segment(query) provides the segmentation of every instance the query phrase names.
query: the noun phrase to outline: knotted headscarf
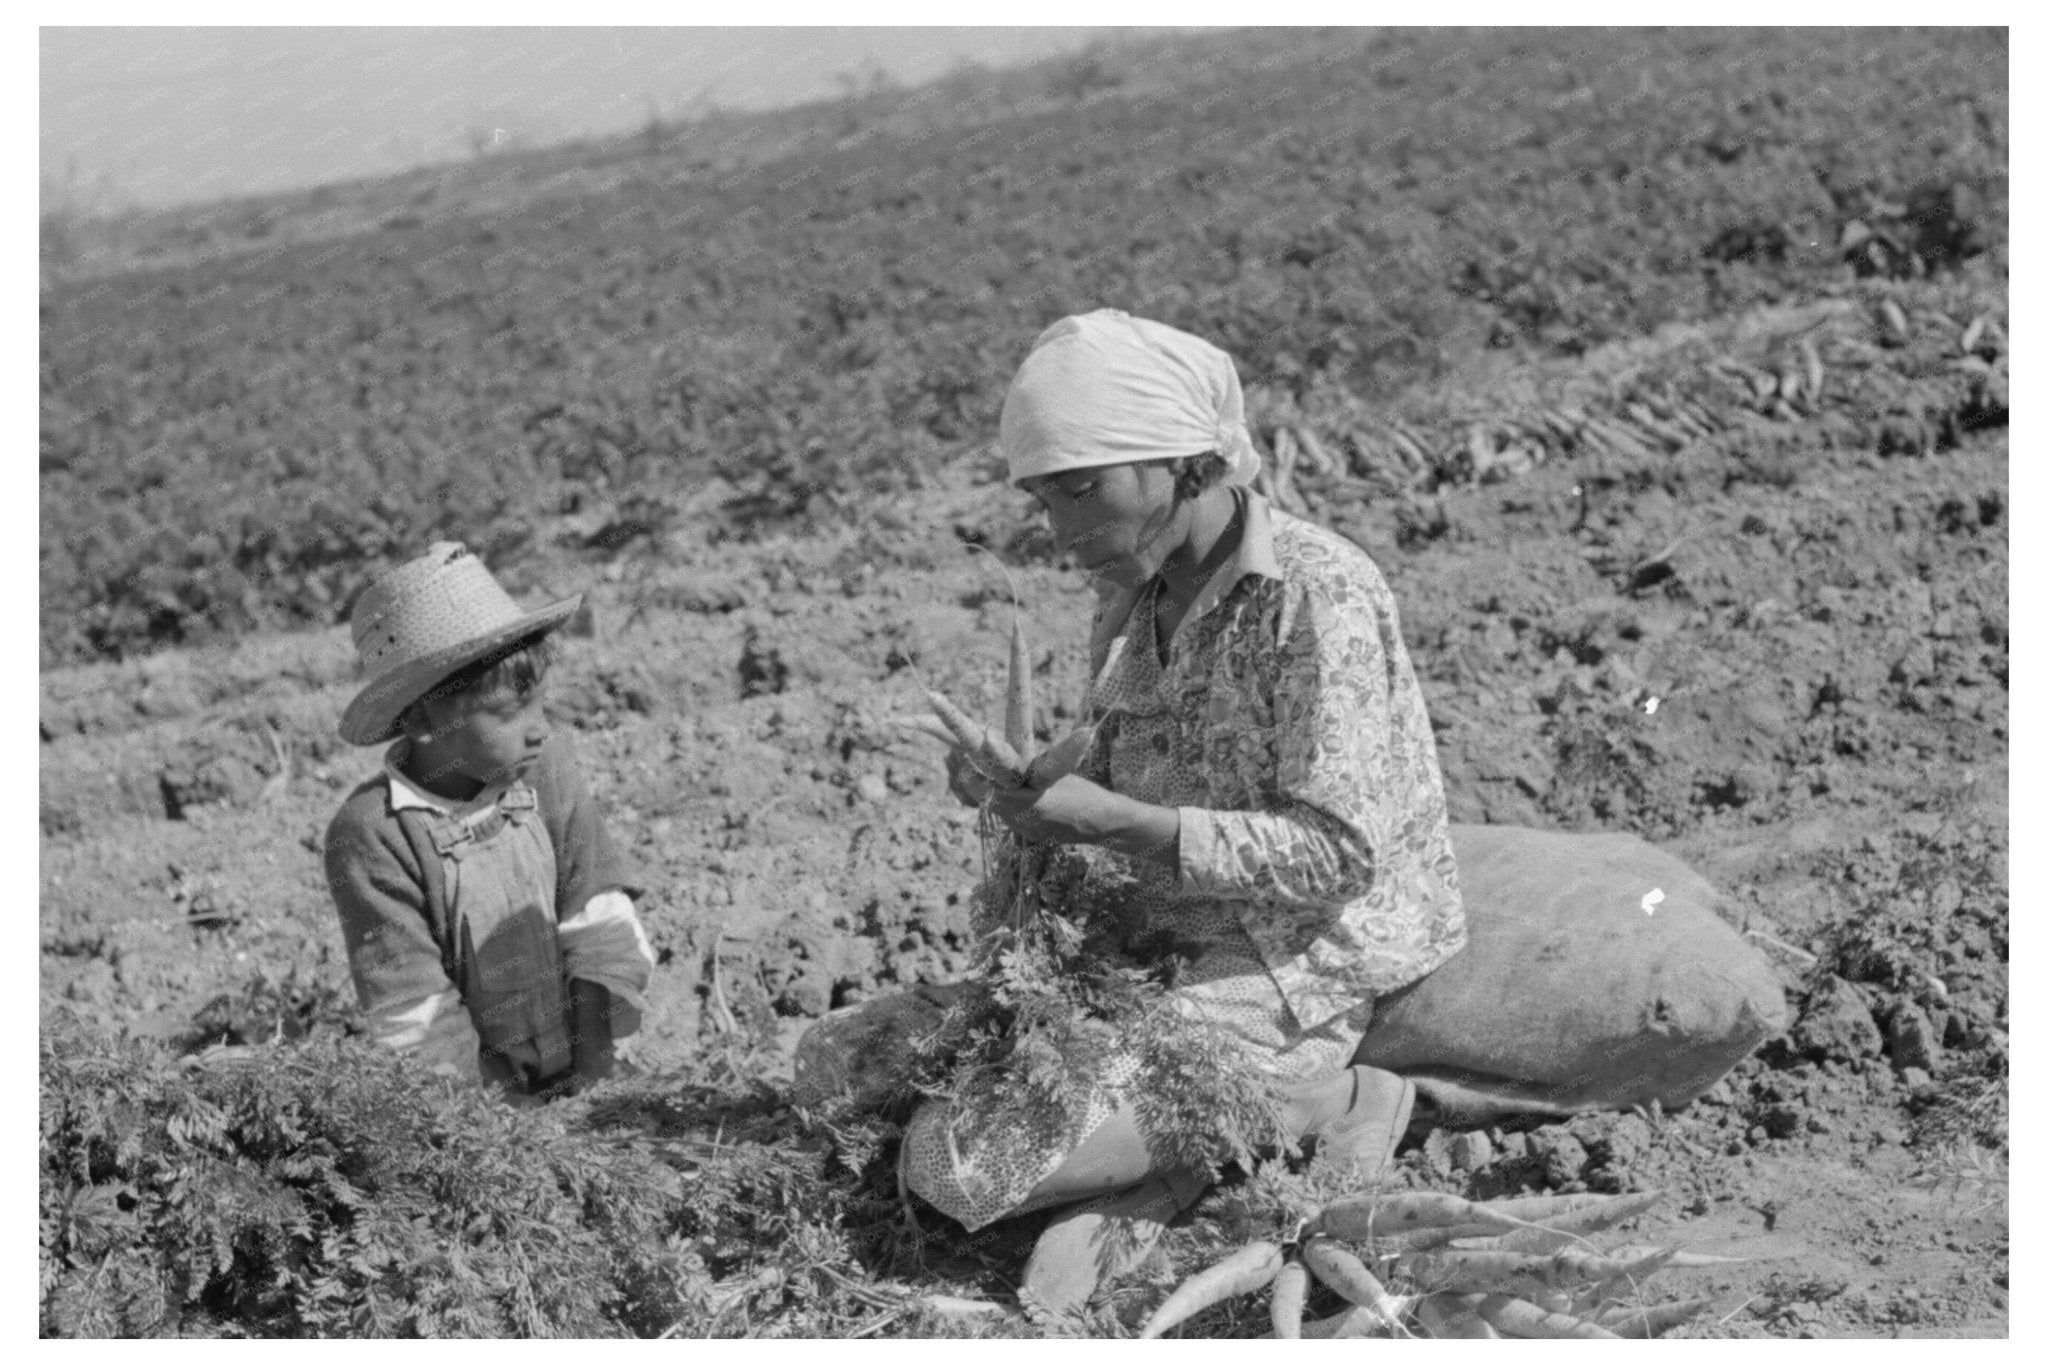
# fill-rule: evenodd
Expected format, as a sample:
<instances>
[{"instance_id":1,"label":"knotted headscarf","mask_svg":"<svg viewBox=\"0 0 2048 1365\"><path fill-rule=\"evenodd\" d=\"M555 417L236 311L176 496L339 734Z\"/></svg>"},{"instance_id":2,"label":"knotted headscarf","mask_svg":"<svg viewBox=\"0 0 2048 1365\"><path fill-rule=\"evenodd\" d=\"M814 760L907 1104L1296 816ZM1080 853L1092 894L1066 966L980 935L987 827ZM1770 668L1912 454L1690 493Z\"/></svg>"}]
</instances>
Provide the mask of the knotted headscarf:
<instances>
[{"instance_id":1,"label":"knotted headscarf","mask_svg":"<svg viewBox=\"0 0 2048 1365\"><path fill-rule=\"evenodd\" d=\"M1261 464L1245 425L1242 389L1231 357L1212 344L1174 328L1109 308L1061 319L1039 335L1008 390L1000 417L1000 439L1012 485L1026 478L1089 467L1192 456L1213 451L1227 462L1226 484L1249 484Z\"/></svg>"}]
</instances>

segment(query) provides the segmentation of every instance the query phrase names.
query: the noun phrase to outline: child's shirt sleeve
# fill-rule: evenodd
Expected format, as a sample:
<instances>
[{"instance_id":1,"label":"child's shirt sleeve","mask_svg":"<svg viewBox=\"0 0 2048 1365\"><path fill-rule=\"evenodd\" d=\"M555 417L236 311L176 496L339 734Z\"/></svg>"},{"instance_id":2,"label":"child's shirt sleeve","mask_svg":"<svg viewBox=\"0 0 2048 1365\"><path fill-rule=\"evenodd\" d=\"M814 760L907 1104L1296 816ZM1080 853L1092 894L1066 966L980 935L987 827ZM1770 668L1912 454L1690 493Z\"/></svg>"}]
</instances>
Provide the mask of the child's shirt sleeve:
<instances>
[{"instance_id":1,"label":"child's shirt sleeve","mask_svg":"<svg viewBox=\"0 0 2048 1365\"><path fill-rule=\"evenodd\" d=\"M611 996L613 1037L622 1037L639 1030L655 957L629 897L619 890L608 890L592 898L581 911L560 923L558 932L565 977L604 987Z\"/></svg>"},{"instance_id":2,"label":"child's shirt sleeve","mask_svg":"<svg viewBox=\"0 0 2048 1365\"><path fill-rule=\"evenodd\" d=\"M632 866L613 841L601 811L588 792L573 745L566 733L552 735L530 779L556 852L559 937L566 977L605 987L612 997L614 1036L624 1036L638 1029L655 958L630 896L642 890Z\"/></svg>"},{"instance_id":3,"label":"child's shirt sleeve","mask_svg":"<svg viewBox=\"0 0 2048 1365\"><path fill-rule=\"evenodd\" d=\"M359 790L330 824L325 845L325 872L342 927L353 983L372 1038L386 1046L416 1055L438 1073L478 1078L478 1039L457 987L447 976L426 914L424 883L394 822L381 817L382 788L374 786Z\"/></svg>"},{"instance_id":4,"label":"child's shirt sleeve","mask_svg":"<svg viewBox=\"0 0 2048 1365\"><path fill-rule=\"evenodd\" d=\"M558 919L567 920L582 910L592 898L610 889L636 896L644 890L630 861L617 848L599 808L589 795L577 750L567 732L557 730L548 740L528 780L533 787L556 855Z\"/></svg>"}]
</instances>

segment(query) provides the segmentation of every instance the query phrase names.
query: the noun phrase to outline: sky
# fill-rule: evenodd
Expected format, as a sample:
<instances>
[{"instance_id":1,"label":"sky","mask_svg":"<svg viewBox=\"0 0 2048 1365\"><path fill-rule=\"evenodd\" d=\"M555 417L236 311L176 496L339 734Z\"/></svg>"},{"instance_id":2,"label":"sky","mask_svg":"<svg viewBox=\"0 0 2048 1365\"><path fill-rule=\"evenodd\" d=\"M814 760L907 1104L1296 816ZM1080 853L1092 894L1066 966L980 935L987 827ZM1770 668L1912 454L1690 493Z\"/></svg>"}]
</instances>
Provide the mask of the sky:
<instances>
[{"instance_id":1,"label":"sky","mask_svg":"<svg viewBox=\"0 0 2048 1365\"><path fill-rule=\"evenodd\" d=\"M39 152L43 200L88 210L195 203L400 171L424 163L465 159L487 144L531 146L638 129L655 116L673 120L716 107L756 110L836 95L878 71L907 86L939 77L963 62L1007 67L1080 47L1105 30L1071 26L1046 28L250 27L44 27L39 30Z\"/></svg>"}]
</instances>

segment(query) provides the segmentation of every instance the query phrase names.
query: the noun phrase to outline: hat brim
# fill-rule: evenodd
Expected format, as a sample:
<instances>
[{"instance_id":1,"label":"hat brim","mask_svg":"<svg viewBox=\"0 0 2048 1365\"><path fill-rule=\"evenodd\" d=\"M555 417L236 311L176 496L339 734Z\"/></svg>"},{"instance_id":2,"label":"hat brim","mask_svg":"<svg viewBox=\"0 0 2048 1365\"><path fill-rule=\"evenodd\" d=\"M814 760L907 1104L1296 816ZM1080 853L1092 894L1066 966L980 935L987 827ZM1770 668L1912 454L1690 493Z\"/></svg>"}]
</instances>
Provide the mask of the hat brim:
<instances>
[{"instance_id":1,"label":"hat brim","mask_svg":"<svg viewBox=\"0 0 2048 1365\"><path fill-rule=\"evenodd\" d=\"M345 708L338 729L341 738L352 745L372 745L396 738L403 711L450 675L524 637L549 633L567 620L583 604L581 594L523 615L479 637L407 662L368 682Z\"/></svg>"}]
</instances>

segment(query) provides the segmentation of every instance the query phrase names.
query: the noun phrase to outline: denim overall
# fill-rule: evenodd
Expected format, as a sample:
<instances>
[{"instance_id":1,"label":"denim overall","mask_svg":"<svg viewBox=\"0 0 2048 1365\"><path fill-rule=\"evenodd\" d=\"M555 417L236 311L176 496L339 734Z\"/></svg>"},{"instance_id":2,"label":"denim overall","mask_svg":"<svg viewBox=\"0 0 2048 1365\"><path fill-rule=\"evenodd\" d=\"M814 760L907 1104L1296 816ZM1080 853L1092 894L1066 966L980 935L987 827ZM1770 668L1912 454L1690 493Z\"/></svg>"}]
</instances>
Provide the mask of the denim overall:
<instances>
[{"instance_id":1,"label":"denim overall","mask_svg":"<svg viewBox=\"0 0 2048 1365\"><path fill-rule=\"evenodd\" d=\"M440 920L452 938L443 949L480 1041L480 1068L485 1080L526 1093L568 1069L572 1062L572 1028L554 905L557 872L555 855L531 786L515 782L487 811L464 818L423 812L442 875L445 911Z\"/></svg>"}]
</instances>

